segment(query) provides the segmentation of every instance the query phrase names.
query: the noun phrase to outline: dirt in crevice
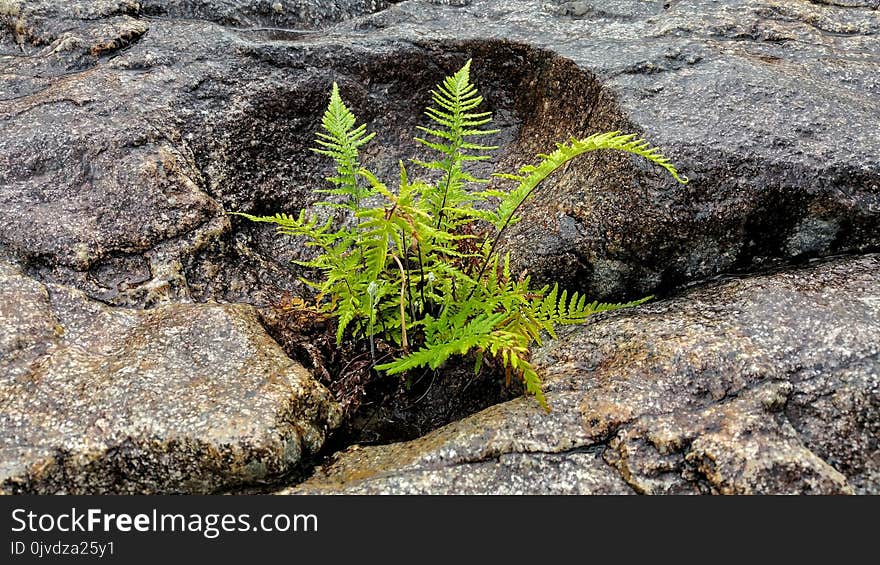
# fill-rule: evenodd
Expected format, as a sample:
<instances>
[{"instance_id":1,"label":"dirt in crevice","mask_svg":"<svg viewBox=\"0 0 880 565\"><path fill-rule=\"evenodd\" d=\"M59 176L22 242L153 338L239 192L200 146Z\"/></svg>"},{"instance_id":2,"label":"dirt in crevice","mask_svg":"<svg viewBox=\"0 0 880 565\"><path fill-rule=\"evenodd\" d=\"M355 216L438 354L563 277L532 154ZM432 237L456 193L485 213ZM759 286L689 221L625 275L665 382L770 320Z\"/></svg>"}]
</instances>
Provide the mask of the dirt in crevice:
<instances>
[{"instance_id":1,"label":"dirt in crevice","mask_svg":"<svg viewBox=\"0 0 880 565\"><path fill-rule=\"evenodd\" d=\"M520 396L523 392L523 384L516 379L505 380L504 370L487 359L479 373L475 375L473 358L469 356L451 358L438 369L417 369L405 375L387 375L372 368L376 364L388 361L404 353L400 348L376 338L372 352L368 341L345 340L337 346L335 321L308 309L300 299L288 297L276 306L261 309L261 319L268 332L282 347L289 356L303 364L333 393L343 410L343 422L326 443L322 453L329 454L354 444L384 444L415 439L449 423L454 422L488 407Z\"/></svg>"},{"instance_id":2,"label":"dirt in crevice","mask_svg":"<svg viewBox=\"0 0 880 565\"><path fill-rule=\"evenodd\" d=\"M472 74L499 131L491 143L501 146L489 161L477 163L472 174L487 179L493 171L514 171L566 136L616 126L623 119L614 101L601 97L602 88L595 76L551 52L505 41L465 42L394 45L367 59L354 47L335 48L321 55L325 69L320 76L308 76L289 55L304 46L282 50L256 44L247 46L254 59L292 77L288 82L256 86L246 102L238 105L213 127L219 135L195 135L192 144L196 165L206 179L206 190L225 210L257 214L315 212L316 189L328 188L325 179L332 171L332 163L310 153L331 83L337 82L347 104L376 137L362 153L363 164L381 179L395 179L401 159L429 157L412 138L424 121L423 109L431 101L431 89L469 59L473 60ZM330 434L321 452L303 462L303 468L283 481L287 484L298 482L304 472L331 454L354 444L385 444L416 439L436 429L523 394L523 385L516 377L507 382L503 368L488 363L475 375L473 357L453 357L437 370L421 369L402 377L377 372L371 367L400 355L400 349L376 339L372 355L368 341L336 343L334 321L309 312L305 305L312 293L297 280L308 273L290 261L310 258L301 240L277 236L273 227L232 218L230 232L184 261L184 270L194 301L244 302L258 306L264 326L290 357L305 365L334 395L344 412L342 425Z\"/></svg>"}]
</instances>

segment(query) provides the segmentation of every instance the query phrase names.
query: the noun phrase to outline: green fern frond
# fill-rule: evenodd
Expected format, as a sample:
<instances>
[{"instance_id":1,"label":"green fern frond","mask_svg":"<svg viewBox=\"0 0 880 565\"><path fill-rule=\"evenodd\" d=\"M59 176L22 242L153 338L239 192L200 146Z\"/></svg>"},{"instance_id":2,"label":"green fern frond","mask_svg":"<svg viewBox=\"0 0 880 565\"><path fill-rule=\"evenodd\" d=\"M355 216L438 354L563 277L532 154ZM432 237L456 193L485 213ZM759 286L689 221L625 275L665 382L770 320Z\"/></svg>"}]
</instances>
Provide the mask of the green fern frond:
<instances>
[{"instance_id":1,"label":"green fern frond","mask_svg":"<svg viewBox=\"0 0 880 565\"><path fill-rule=\"evenodd\" d=\"M444 227L444 220L456 220L454 210L469 209L473 196L465 190L467 184L473 182L484 182L463 170L463 163L481 161L491 158L486 153L495 150L496 146L473 142L468 139L494 134L499 130L480 128L491 122L491 112L474 112L484 101L471 81L470 74L471 61L469 59L460 70L445 79L432 93L433 106L427 108L425 114L437 127L418 126L418 129L434 139L419 137L415 138L418 143L442 154L444 159L433 161L416 161L427 169L441 171L443 175L434 190L425 193L425 199L432 206L438 228Z\"/></svg>"},{"instance_id":2,"label":"green fern frond","mask_svg":"<svg viewBox=\"0 0 880 565\"><path fill-rule=\"evenodd\" d=\"M358 150L376 135L366 132L366 124L356 125L356 117L343 102L339 93L338 85L334 82L332 87L329 104L322 118L322 127L326 133L318 132L315 143L320 147L312 149L316 153L330 157L335 161L337 175L327 179L337 187L323 192L348 196L349 200L347 206L356 212L360 209L360 202L365 195L358 186L357 175L361 168L359 160Z\"/></svg>"},{"instance_id":3,"label":"green fern frond","mask_svg":"<svg viewBox=\"0 0 880 565\"><path fill-rule=\"evenodd\" d=\"M427 366L435 370L451 356L457 354L462 355L475 348L483 349L490 347L493 341L492 334L496 327L503 317L503 313L490 316L482 315L474 318L466 324L454 329L453 335L444 340L426 344L422 349L388 363L376 366L376 369L384 371L388 374L398 374L419 367Z\"/></svg>"},{"instance_id":4,"label":"green fern frond","mask_svg":"<svg viewBox=\"0 0 880 565\"><path fill-rule=\"evenodd\" d=\"M531 363L527 362L520 362L521 373L527 394L533 395L542 408L549 412L550 408L549 404L544 394L542 384L540 378Z\"/></svg>"},{"instance_id":5,"label":"green fern frond","mask_svg":"<svg viewBox=\"0 0 880 565\"><path fill-rule=\"evenodd\" d=\"M534 323L555 337L554 325L570 325L583 323L591 316L598 313L637 306L651 300L652 296L645 297L634 301L623 303L613 303L587 302L586 297L575 292L569 297L565 288L560 292L556 283L548 293L546 287L541 291L542 297L532 300L530 307L530 318ZM536 341L540 342L540 338L535 336Z\"/></svg>"},{"instance_id":6,"label":"green fern frond","mask_svg":"<svg viewBox=\"0 0 880 565\"><path fill-rule=\"evenodd\" d=\"M305 211L301 211L299 217L294 217L283 213L279 213L272 216L259 216L237 212L229 212L228 214L243 217L254 222L275 224L277 233L283 235L306 237L310 239L310 244L328 250L333 243L339 238L339 233L330 231L332 219L328 218L324 224L319 225L317 217L306 218Z\"/></svg>"},{"instance_id":7,"label":"green fern frond","mask_svg":"<svg viewBox=\"0 0 880 565\"><path fill-rule=\"evenodd\" d=\"M241 216L251 221L256 222L271 223L286 227L292 228L300 226L303 224L303 217L302 213L299 219L295 218L287 214L280 213L270 216L259 216L238 212L228 212L229 215Z\"/></svg>"},{"instance_id":8,"label":"green fern frond","mask_svg":"<svg viewBox=\"0 0 880 565\"><path fill-rule=\"evenodd\" d=\"M688 182L688 178L680 176L676 168L659 150L634 134L622 134L618 131L594 134L580 140L573 138L567 144L558 142L556 150L547 155L539 155L540 162L536 165L528 165L521 167L519 175L493 175L517 181L519 185L504 198L498 208L495 223L496 229L501 229L512 221L516 211L542 181L569 161L587 152L606 149L623 151L643 157L667 170L677 181L683 184Z\"/></svg>"},{"instance_id":9,"label":"green fern frond","mask_svg":"<svg viewBox=\"0 0 880 565\"><path fill-rule=\"evenodd\" d=\"M561 325L582 323L592 314L642 304L647 298L621 304L590 302L582 294L569 292L554 285L535 291L528 276L518 276L511 271L509 254L501 254L495 249L506 227L518 221L517 210L550 174L583 153L600 149L618 150L640 156L667 170L678 182L688 182L660 151L635 135L608 132L558 144L555 150L515 173L494 175L517 183L513 191L476 186L487 182L468 170L471 163L486 160L496 147L482 141L499 130L487 129L493 114L480 109L483 99L470 79L471 60L431 91L432 104L425 111L431 125L418 127L423 136L415 139L423 146L440 154L435 160L415 161L434 179L412 180L402 162L397 186L385 182L359 164L359 149L373 137L344 104L334 83L314 151L335 160L335 175L329 178L331 187L316 191L329 196L319 206L347 209L350 221L333 228L333 217L323 221L307 214L263 216L237 213L251 221L275 224L279 234L305 238L306 244L322 251L310 260L295 262L322 275L318 281L303 280L321 296L320 309L336 318L336 343L349 339L368 344L375 363L375 341L379 337L400 347L401 357L373 367L394 375L422 367L437 369L451 357L474 353L476 373L490 357L504 368L508 378L515 375L545 409L549 409L537 371L530 360L529 348ZM382 203L362 206L367 195ZM406 344L417 344L414 352Z\"/></svg>"},{"instance_id":10,"label":"green fern frond","mask_svg":"<svg viewBox=\"0 0 880 565\"><path fill-rule=\"evenodd\" d=\"M347 307L337 307L335 314L337 319L336 343L341 345L346 331L349 325L356 318L356 311L349 302Z\"/></svg>"}]
</instances>

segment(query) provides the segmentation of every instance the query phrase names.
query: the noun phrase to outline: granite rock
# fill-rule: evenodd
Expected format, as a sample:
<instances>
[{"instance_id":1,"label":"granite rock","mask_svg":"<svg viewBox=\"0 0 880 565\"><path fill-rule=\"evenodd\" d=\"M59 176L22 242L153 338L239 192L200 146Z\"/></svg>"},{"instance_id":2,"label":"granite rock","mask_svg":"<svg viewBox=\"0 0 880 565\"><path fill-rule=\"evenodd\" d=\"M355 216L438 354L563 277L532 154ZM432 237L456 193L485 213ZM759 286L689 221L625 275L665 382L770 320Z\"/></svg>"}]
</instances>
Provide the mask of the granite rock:
<instances>
[{"instance_id":1,"label":"granite rock","mask_svg":"<svg viewBox=\"0 0 880 565\"><path fill-rule=\"evenodd\" d=\"M305 257L301 242L276 238L271 228L230 218L226 212L293 213L311 206L332 167L308 151L332 81L377 137L364 151L364 164L381 175L393 174L397 161L419 151L411 139L433 85L473 57L473 74L499 127L497 156L478 172L516 169L567 137L614 129L637 132L662 148L691 182L681 187L638 158L605 152L578 159L550 179L503 240L517 268L604 300L672 292L721 274L748 274L843 254L869 254L880 249L880 84L876 74L880 9L878 1L680 0L452 0L388 2L377 0L95 0L0 0L0 257L17 266L5 268L0 343L8 387L3 402L16 402L21 433L42 446L8 459L13 490L135 491L134 482L88 483L112 467L128 478L135 461L103 451L128 433L140 451L146 438L127 428L110 438L76 413L59 440L36 422L43 418L64 430L39 384L79 374L69 386L90 387L81 367L96 362L96 402L117 402L120 394L107 379L140 366L140 359L114 349L120 341L167 332L184 335L210 360L219 359L236 335L239 364L214 375L230 410L244 410L234 375L249 374L271 349L271 366L285 374L302 373L262 332L247 305L269 306L288 293L306 293L290 260ZM876 492L876 360L861 340L862 366L805 334L834 325L807 307L826 304L785 277L830 277L828 284L853 300L855 312L836 306L843 340L855 326L876 330L871 307L833 271L854 269L871 297L876 282L859 270L868 258L836 261L833 268L712 285L590 327L625 332L628 322L652 331L665 303L695 315L666 321L699 326L705 292L726 292L711 307L784 341L760 340L758 374L789 376L744 382L728 413L715 400L691 403L686 422L656 411L655 397L627 396L627 429L607 428L607 438L586 440L576 424L556 430L574 451L549 445L541 473L570 473L554 492L668 492ZM160 464L144 466L143 489L204 492L258 482L296 465L271 448L266 471L208 472L210 456L188 485ZM677 353L695 374L743 375L734 363L743 356L712 332ZM504 430L578 418L566 405L589 393L561 378L549 382L559 408L549 416L506 414L507 406L531 406L526 399L493 410L513 421ZM793 310L776 312L786 323L733 309L757 302L759 281L789 289ZM160 340L166 351L151 351L155 383L185 382L194 375L174 363L185 344ZM541 353L547 375L573 370L563 353L593 339L579 332ZM526 475L531 461L509 449L500 468L475 455L483 477ZM839 362L852 373L822 369L829 377L796 379L788 354L814 368ZM271 390L264 418L308 408ZM656 356L653 388L681 377L680 365ZM599 349L638 373L641 357L626 358L629 337ZM86 310L108 325L99 332L70 334ZM312 407L328 416L307 421L333 422L329 400ZM651 435L665 425L677 433L667 444ZM65 440L95 455L66 456ZM213 326L239 328L225 337L206 334ZM736 467L757 452L759 466ZM36 460L52 462L44 472L31 468ZM730 327L732 344L749 345ZM282 425L284 438L300 437Z\"/></svg>"},{"instance_id":2,"label":"granite rock","mask_svg":"<svg viewBox=\"0 0 880 565\"><path fill-rule=\"evenodd\" d=\"M0 478L0 493L94 494L209 493L264 484L295 474L322 445L328 431L338 424L339 410L331 396L302 366L290 360L262 328L252 307L242 305L177 304L148 310L115 309L88 299L79 291L56 285L41 285L8 263L0 263Z\"/></svg>"},{"instance_id":3,"label":"granite rock","mask_svg":"<svg viewBox=\"0 0 880 565\"><path fill-rule=\"evenodd\" d=\"M304 483L281 492L301 494L349 493L368 494L520 493L765 494L880 493L880 343L880 255L817 264L800 270L722 281L631 310L598 315L592 322L567 332L535 353L552 411L546 414L533 399L523 398L497 405L410 442L348 449L333 458Z\"/></svg>"}]
</instances>

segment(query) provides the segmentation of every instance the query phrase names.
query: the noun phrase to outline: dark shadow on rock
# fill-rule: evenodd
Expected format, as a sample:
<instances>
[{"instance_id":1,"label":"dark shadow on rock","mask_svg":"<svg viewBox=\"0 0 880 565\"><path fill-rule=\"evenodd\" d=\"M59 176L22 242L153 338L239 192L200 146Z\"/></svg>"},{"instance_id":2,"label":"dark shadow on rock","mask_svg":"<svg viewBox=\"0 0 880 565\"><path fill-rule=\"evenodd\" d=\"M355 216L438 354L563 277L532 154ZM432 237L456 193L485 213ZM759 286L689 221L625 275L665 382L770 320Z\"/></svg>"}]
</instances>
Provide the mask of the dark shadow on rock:
<instances>
[{"instance_id":1,"label":"dark shadow on rock","mask_svg":"<svg viewBox=\"0 0 880 565\"><path fill-rule=\"evenodd\" d=\"M337 82L346 103L377 137L362 152L363 164L381 178L396 179L399 161L427 157L425 152L412 138L418 134L416 126L425 125L424 108L430 101L430 90L470 58L474 60L472 73L485 99L485 108L495 113L493 126L501 130L491 141L501 147L493 159L474 168L476 175L488 178L494 171L514 171L573 133L588 134L594 118L611 127L624 127L610 95L602 97L600 84L590 73L551 53L519 44L500 41L442 44L375 44L368 47L334 46L251 46L248 55L289 74L289 81L274 80L262 87L256 84L245 100L193 143L195 158L206 179L209 193L226 209L263 215L281 212L296 214L323 197L314 191L328 186L324 179L332 174L332 162L311 152L332 82ZM233 218L233 234L199 254L187 270L187 279L201 282L206 271L227 273L205 282L206 292L194 294L200 300L217 297L249 301L241 292L226 294L217 281L241 279L241 254L223 256L240 242L260 257L287 266L290 260L308 258L300 242L279 242L269 235L273 228ZM309 60L322 62L320 76L301 68L306 55L297 56L298 51L307 51ZM420 167L408 164L412 175L426 174ZM206 270L205 262L216 267Z\"/></svg>"}]
</instances>

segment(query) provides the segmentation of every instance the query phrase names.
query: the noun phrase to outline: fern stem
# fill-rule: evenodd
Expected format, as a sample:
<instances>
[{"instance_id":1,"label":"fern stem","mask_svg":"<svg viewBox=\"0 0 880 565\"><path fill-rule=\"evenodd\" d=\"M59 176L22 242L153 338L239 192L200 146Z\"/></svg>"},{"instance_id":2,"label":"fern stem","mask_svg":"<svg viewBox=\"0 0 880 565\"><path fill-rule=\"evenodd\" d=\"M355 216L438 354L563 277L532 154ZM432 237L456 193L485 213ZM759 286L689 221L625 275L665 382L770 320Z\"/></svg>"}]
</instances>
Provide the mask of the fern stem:
<instances>
[{"instance_id":1,"label":"fern stem","mask_svg":"<svg viewBox=\"0 0 880 565\"><path fill-rule=\"evenodd\" d=\"M420 273L420 283L419 288L421 296L422 304L421 314L423 315L427 310L427 302L424 291L425 283L425 275L422 251L420 242L417 242L418 257Z\"/></svg>"},{"instance_id":2,"label":"fern stem","mask_svg":"<svg viewBox=\"0 0 880 565\"><path fill-rule=\"evenodd\" d=\"M402 276L400 294L400 307L401 329L401 342L402 346L405 351L408 349L408 345L406 329L405 312L405 288L407 281L406 274L402 263L396 254L390 254L397 264Z\"/></svg>"},{"instance_id":3,"label":"fern stem","mask_svg":"<svg viewBox=\"0 0 880 565\"><path fill-rule=\"evenodd\" d=\"M416 316L414 307L414 303L412 295L412 283L411 278L409 275L409 268L410 262L408 258L408 247L406 243L406 238L405 231L401 229L401 240L403 249L401 250L401 254L406 261L406 268L407 292L408 302L410 311L411 319L416 321Z\"/></svg>"},{"instance_id":4,"label":"fern stem","mask_svg":"<svg viewBox=\"0 0 880 565\"><path fill-rule=\"evenodd\" d=\"M457 163L454 157L452 164L449 170L446 171L446 181L444 189L444 193L442 201L438 211L438 217L435 229L439 229L442 224L443 217L448 197L449 190L451 186L453 175L453 170ZM456 139L455 150L459 150L458 146L460 143L460 139Z\"/></svg>"},{"instance_id":5,"label":"fern stem","mask_svg":"<svg viewBox=\"0 0 880 565\"><path fill-rule=\"evenodd\" d=\"M489 251L485 256L479 272L474 279L476 283L471 290L465 299L465 302L469 301L472 297L489 263L489 259L493 256L496 247L502 235L512 220L516 215L516 213L528 198L533 194L540 184L540 182L531 189L515 207L507 218L502 226L498 231L490 247ZM488 238L483 240L483 243L480 248L481 253Z\"/></svg>"}]
</instances>

